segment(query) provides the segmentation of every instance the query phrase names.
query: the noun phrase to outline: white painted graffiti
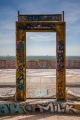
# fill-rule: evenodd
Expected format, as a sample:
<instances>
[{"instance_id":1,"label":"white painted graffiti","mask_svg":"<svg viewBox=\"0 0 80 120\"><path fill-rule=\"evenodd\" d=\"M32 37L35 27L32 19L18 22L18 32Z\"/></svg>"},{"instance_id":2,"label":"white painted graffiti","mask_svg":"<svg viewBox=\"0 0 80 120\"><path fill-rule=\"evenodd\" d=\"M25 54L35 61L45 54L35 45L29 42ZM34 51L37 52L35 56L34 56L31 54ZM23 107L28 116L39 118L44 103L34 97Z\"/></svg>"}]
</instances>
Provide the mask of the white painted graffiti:
<instances>
[{"instance_id":1,"label":"white painted graffiti","mask_svg":"<svg viewBox=\"0 0 80 120\"><path fill-rule=\"evenodd\" d=\"M4 104L0 104L0 115L12 114L13 112L13 114L16 113L20 113L21 115L21 113L36 112L38 109L39 112L54 113L67 113L80 114L80 104L77 109L74 104L65 103L53 102L45 103L37 104L33 104L29 105L27 102L23 102L19 104L19 103Z\"/></svg>"}]
</instances>

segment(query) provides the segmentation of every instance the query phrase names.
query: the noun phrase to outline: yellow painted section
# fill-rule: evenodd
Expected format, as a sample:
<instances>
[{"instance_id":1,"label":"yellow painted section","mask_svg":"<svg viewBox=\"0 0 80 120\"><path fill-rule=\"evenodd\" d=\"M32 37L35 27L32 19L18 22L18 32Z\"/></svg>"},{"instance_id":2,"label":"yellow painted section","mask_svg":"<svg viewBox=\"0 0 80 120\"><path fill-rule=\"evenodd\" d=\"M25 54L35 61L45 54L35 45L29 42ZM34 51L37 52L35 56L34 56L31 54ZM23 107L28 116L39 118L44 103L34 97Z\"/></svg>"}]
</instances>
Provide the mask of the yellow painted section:
<instances>
[{"instance_id":1,"label":"yellow painted section","mask_svg":"<svg viewBox=\"0 0 80 120\"><path fill-rule=\"evenodd\" d=\"M74 104L74 108L78 110L80 110L80 104Z\"/></svg>"},{"instance_id":2,"label":"yellow painted section","mask_svg":"<svg viewBox=\"0 0 80 120\"><path fill-rule=\"evenodd\" d=\"M65 22L37 22L37 21L32 22L26 21L28 22L16 22L16 60L17 64L16 73L16 100L19 101L25 101L26 99L26 32L56 32L57 37L55 38L57 39L56 42L56 62L57 60L56 69L56 93L57 101L65 101L66 99L66 91L65 87L66 81L65 75L66 76L65 72L66 67L65 62ZM33 26L35 26L37 25L37 30L36 27L34 27ZM31 26L33 27L32 29L29 27ZM41 26L42 28L38 27Z\"/></svg>"},{"instance_id":3,"label":"yellow painted section","mask_svg":"<svg viewBox=\"0 0 80 120\"><path fill-rule=\"evenodd\" d=\"M65 55L66 57L65 53L65 24L58 26L59 29L57 31L57 35L56 49L56 55L57 61L59 60L58 55L58 53L59 55L61 51L57 49L57 48L61 46L58 46L58 41L61 41L61 43L64 43L63 48L64 46L64 50L62 54L63 54L63 63L62 61L60 62L57 62L57 64L56 68L58 65L58 63L61 64L59 63L63 64L61 66L63 66L63 68L61 67L59 68L62 69L62 73L59 73L59 69L56 69L56 93L57 101L66 101L66 91L65 93L66 89L65 91L66 77L65 78L66 75L66 70L65 72L66 68Z\"/></svg>"},{"instance_id":4,"label":"yellow painted section","mask_svg":"<svg viewBox=\"0 0 80 120\"><path fill-rule=\"evenodd\" d=\"M26 35L24 31L18 30L20 31L16 30L16 60L17 64L16 67L16 101L22 101L26 100Z\"/></svg>"}]
</instances>

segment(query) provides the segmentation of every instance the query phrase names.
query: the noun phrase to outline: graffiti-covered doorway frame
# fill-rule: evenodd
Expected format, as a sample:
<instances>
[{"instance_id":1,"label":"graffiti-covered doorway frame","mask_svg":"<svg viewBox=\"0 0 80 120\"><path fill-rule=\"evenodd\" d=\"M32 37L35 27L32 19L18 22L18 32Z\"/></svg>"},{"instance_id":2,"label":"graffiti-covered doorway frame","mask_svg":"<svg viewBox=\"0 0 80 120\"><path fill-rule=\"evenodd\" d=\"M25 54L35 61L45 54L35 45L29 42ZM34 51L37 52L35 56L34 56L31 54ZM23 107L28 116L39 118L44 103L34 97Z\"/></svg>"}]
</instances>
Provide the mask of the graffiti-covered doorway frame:
<instances>
[{"instance_id":1,"label":"graffiti-covered doorway frame","mask_svg":"<svg viewBox=\"0 0 80 120\"><path fill-rule=\"evenodd\" d=\"M26 18L24 15L20 16L18 11L18 21L16 23L16 101L25 101L26 99L26 32L56 32L56 97L57 101L65 101L66 99L66 86L65 88L66 80L66 70L65 72L66 67L65 58L66 60L65 53L65 27L66 23L64 21L58 20L58 22L56 22L57 20L57 18L60 19L59 15L54 15L59 17L55 17L54 17L53 21L50 15L30 15L26 15ZM55 20L56 18L56 21Z\"/></svg>"}]
</instances>

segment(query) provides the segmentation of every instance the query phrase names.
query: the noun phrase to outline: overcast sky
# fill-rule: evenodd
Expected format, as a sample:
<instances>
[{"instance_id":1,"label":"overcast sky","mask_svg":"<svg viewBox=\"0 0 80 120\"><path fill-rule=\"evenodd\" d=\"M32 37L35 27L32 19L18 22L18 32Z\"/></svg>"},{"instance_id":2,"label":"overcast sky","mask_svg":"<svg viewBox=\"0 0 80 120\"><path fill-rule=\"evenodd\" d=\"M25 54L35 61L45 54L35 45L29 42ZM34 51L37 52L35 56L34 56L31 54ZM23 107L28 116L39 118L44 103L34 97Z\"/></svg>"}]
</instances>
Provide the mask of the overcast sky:
<instances>
[{"instance_id":1,"label":"overcast sky","mask_svg":"<svg viewBox=\"0 0 80 120\"><path fill-rule=\"evenodd\" d=\"M66 55L69 55L80 56L80 0L0 0L0 55L16 55L15 40L16 36L15 35L15 21L17 21L17 15L18 17L17 11L19 10L21 14L62 14L62 11L64 11L64 15L66 23ZM30 32L26 33L27 49L26 47L27 53L27 55L56 55L56 33L50 33L46 32L46 33L39 32L35 33Z\"/></svg>"}]
</instances>

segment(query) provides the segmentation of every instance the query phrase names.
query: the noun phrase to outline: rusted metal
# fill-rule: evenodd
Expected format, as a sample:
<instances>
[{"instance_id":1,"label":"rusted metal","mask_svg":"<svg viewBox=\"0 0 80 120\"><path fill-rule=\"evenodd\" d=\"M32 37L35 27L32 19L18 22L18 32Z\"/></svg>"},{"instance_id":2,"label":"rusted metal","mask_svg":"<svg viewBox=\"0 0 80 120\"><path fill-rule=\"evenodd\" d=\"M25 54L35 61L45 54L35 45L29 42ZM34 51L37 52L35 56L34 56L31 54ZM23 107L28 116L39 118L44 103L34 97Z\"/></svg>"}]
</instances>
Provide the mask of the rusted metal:
<instances>
[{"instance_id":1,"label":"rusted metal","mask_svg":"<svg viewBox=\"0 0 80 120\"><path fill-rule=\"evenodd\" d=\"M64 11L62 11L62 22L64 22Z\"/></svg>"}]
</instances>

